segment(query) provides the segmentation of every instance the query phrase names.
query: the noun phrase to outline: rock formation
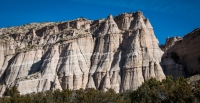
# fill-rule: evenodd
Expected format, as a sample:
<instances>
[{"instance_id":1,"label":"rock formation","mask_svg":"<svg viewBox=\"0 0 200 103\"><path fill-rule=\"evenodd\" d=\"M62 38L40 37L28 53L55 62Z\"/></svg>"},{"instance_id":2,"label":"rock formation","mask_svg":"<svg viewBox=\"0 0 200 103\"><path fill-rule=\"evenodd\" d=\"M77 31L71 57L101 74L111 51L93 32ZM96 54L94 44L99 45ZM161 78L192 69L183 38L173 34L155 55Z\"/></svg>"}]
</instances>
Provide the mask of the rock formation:
<instances>
[{"instance_id":1,"label":"rock formation","mask_svg":"<svg viewBox=\"0 0 200 103\"><path fill-rule=\"evenodd\" d=\"M176 37L168 38L166 41L165 45L161 46L161 49L165 52L162 57L162 61L161 64L166 75L171 75L176 78L181 76L185 76L186 77L194 75L200 73L200 47L199 49L200 41L200 28L196 29L190 33L186 35L182 38L180 37Z\"/></svg>"},{"instance_id":2,"label":"rock formation","mask_svg":"<svg viewBox=\"0 0 200 103\"><path fill-rule=\"evenodd\" d=\"M1 28L0 41L0 84L0 92L3 93L5 88L9 88L14 85L18 87L20 94L45 91L45 90L66 89L94 88L107 91L107 89L111 88L118 92L122 92L128 90L134 90L145 81L152 77L161 80L165 78L165 76L159 63L161 62L161 57L163 53L158 45L158 41L154 35L153 28L147 18L145 18L141 11L133 13L125 13L114 17L110 14L106 19L90 21L84 18L79 18L75 20L71 21L53 23L49 22L43 23L34 23L21 26L6 28Z\"/></svg>"}]
</instances>

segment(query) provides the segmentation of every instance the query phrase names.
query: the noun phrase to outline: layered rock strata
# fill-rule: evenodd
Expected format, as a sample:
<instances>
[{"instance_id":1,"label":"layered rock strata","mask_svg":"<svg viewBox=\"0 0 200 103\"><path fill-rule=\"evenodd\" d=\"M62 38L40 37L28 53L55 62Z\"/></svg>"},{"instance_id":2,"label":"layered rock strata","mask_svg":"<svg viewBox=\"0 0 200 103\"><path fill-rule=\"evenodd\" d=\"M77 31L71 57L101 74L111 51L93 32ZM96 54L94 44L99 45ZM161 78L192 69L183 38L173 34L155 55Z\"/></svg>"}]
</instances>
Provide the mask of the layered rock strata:
<instances>
[{"instance_id":1,"label":"layered rock strata","mask_svg":"<svg viewBox=\"0 0 200 103\"><path fill-rule=\"evenodd\" d=\"M165 45L164 45L160 48L165 52L163 56L162 55L162 60L161 64L163 68L166 75L171 75L175 77L176 78L182 76L188 77L200 73L200 47L199 49L200 41L200 28L196 29L190 33L186 35L182 38L180 37L176 37L168 38L166 41Z\"/></svg>"},{"instance_id":2,"label":"layered rock strata","mask_svg":"<svg viewBox=\"0 0 200 103\"><path fill-rule=\"evenodd\" d=\"M135 90L145 81L152 77L161 80L165 78L165 76L160 65L161 57L163 53L158 46L158 41L154 35L153 28L147 18L145 18L142 12L137 12L133 13L125 13L114 17L110 15L105 19L92 21L82 18L71 21L54 23L49 22L47 23L34 23L17 27L5 28L0 29L0 83L1 81L0 89L2 94L6 88L9 88L14 85L17 85L19 90L20 94L24 94L49 90L61 89L72 89L74 90L82 88L93 88L107 91L106 90L110 88L114 89L117 92L122 92L128 90Z\"/></svg>"}]
</instances>

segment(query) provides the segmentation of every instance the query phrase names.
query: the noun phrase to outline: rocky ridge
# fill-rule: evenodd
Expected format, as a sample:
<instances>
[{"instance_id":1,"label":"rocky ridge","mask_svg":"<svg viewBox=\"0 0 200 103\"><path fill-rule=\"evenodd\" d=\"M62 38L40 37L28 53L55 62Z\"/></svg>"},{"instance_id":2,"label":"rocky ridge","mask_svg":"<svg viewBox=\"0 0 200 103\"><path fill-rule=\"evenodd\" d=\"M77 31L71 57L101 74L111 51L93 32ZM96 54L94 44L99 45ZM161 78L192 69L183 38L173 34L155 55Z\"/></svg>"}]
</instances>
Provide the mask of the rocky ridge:
<instances>
[{"instance_id":1,"label":"rocky ridge","mask_svg":"<svg viewBox=\"0 0 200 103\"><path fill-rule=\"evenodd\" d=\"M124 13L114 17L110 15L105 19L91 21L84 18L79 18L72 21L53 23L49 22L45 23L35 23L17 27L3 28L0 29L0 81L0 88L1 94L8 88L14 85L18 87L20 94L25 94L29 93L45 91L45 90L66 89L94 88L106 91L108 88L112 88L117 92L122 92L128 90L134 90L144 82L152 77L161 80L165 78L165 76L160 65L161 57L163 53L158 46L158 41L154 35L153 28L147 18L145 18L141 11L133 13Z\"/></svg>"},{"instance_id":2,"label":"rocky ridge","mask_svg":"<svg viewBox=\"0 0 200 103\"><path fill-rule=\"evenodd\" d=\"M175 78L182 76L188 77L200 73L200 48L198 48L200 44L200 29L198 28L186 35L182 38L180 37L176 37L168 38L166 41L165 45L161 46L161 49L165 52L162 57L162 60L161 65L166 75L171 75Z\"/></svg>"}]
</instances>

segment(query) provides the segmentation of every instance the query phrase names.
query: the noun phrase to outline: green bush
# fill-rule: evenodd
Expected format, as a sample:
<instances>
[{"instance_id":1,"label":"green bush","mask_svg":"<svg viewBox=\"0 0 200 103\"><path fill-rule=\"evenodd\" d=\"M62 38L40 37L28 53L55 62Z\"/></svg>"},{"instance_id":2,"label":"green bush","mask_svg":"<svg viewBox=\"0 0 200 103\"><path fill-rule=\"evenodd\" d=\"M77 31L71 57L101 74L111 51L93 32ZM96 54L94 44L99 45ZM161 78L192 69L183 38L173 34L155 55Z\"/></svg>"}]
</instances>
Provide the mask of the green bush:
<instances>
[{"instance_id":1,"label":"green bush","mask_svg":"<svg viewBox=\"0 0 200 103\"><path fill-rule=\"evenodd\" d=\"M194 87L191 87L186 78L181 77L175 80L170 76L169 76L165 79L161 81L158 81L154 78L149 79L149 80L144 82L137 90L133 91L127 91L123 93L116 93L114 90L110 89L105 92L89 88L84 90L83 89L75 90L70 90L66 89L62 91L59 90L42 92L24 95L20 96L16 86L12 87L11 89L7 89L3 97L0 98L0 103L192 103L194 102L199 103L200 101L200 82L197 82Z\"/></svg>"}]
</instances>

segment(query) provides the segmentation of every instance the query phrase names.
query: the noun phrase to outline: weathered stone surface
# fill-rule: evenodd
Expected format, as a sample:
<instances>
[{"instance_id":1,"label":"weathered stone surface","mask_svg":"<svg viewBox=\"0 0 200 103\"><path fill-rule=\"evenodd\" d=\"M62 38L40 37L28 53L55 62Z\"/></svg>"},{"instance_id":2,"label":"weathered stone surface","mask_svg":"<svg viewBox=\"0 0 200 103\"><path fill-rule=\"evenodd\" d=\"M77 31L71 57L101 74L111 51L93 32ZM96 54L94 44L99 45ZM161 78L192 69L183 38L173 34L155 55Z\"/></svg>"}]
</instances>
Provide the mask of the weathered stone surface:
<instances>
[{"instance_id":1,"label":"weathered stone surface","mask_svg":"<svg viewBox=\"0 0 200 103\"><path fill-rule=\"evenodd\" d=\"M23 26L8 28L2 28L0 36L0 60L0 83L6 83L6 85L0 85L1 94L6 88L9 88L14 85L17 85L20 92L22 94L45 91L45 90L66 89L72 89L74 90L82 88L93 88L105 90L111 88L118 92L122 92L129 89L134 90L138 88L142 83L152 77L161 80L165 78L165 76L160 66L161 57L163 53L158 46L158 41L155 36L151 25L148 19L143 16L142 12L136 12L134 13L125 13L114 17L110 15L105 19L92 21L82 18L77 19L72 21L55 23L34 23Z\"/></svg>"},{"instance_id":2,"label":"weathered stone surface","mask_svg":"<svg viewBox=\"0 0 200 103\"><path fill-rule=\"evenodd\" d=\"M162 61L161 64L164 70L166 75L170 75L172 74L175 78L181 76L189 76L200 73L200 47L199 49L200 41L200 28L196 29L190 33L186 35L182 38L178 37L168 38L166 41L165 45L164 45L160 48L165 51L165 53L162 57Z\"/></svg>"},{"instance_id":3,"label":"weathered stone surface","mask_svg":"<svg viewBox=\"0 0 200 103\"><path fill-rule=\"evenodd\" d=\"M176 63L171 57L169 57L164 59L163 59L161 63L161 65L166 76L167 75L172 75L174 79L175 77L175 79L181 76L186 76L184 68L181 64Z\"/></svg>"}]
</instances>

